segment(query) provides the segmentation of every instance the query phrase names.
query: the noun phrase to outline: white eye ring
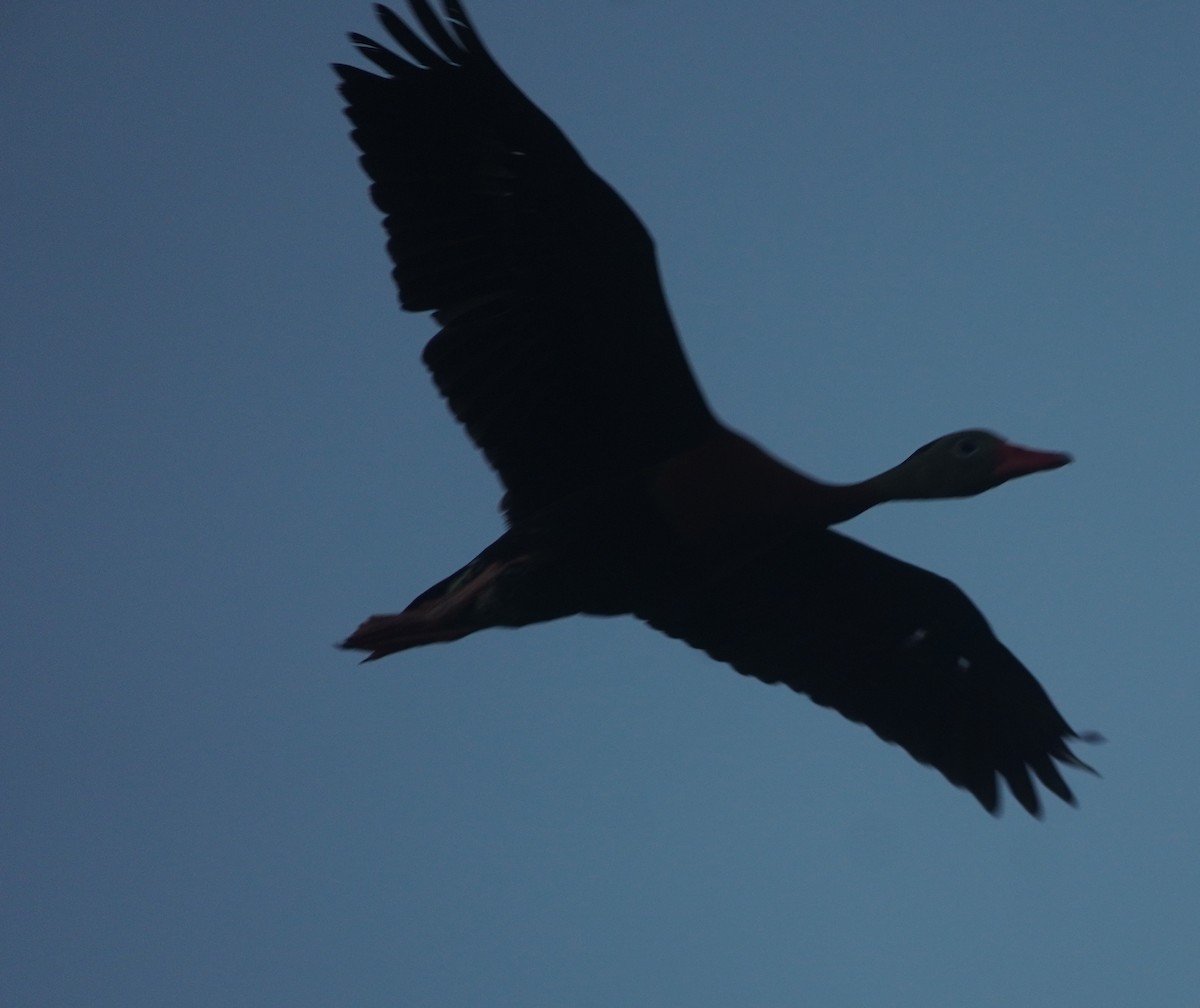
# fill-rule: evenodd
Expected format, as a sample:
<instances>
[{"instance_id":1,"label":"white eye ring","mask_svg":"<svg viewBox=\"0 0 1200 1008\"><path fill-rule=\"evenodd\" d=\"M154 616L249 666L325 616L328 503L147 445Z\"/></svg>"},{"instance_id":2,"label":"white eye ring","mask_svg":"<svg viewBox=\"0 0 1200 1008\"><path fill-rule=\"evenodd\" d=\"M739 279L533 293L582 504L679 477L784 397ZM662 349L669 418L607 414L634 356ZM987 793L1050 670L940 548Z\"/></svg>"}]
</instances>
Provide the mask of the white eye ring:
<instances>
[{"instance_id":1,"label":"white eye ring","mask_svg":"<svg viewBox=\"0 0 1200 1008\"><path fill-rule=\"evenodd\" d=\"M979 449L979 443L973 439L965 439L956 443L955 448L955 453L960 457L967 458L977 453Z\"/></svg>"}]
</instances>

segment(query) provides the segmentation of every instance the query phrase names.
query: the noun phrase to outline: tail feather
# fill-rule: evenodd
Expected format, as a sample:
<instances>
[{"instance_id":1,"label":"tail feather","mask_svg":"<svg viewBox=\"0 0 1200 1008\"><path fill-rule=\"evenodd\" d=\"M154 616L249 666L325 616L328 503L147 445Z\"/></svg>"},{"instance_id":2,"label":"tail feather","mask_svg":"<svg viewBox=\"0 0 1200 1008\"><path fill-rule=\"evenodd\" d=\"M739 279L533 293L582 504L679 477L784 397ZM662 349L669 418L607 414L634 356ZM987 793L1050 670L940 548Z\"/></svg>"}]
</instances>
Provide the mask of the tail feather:
<instances>
[{"instance_id":1,"label":"tail feather","mask_svg":"<svg viewBox=\"0 0 1200 1008\"><path fill-rule=\"evenodd\" d=\"M456 640L492 624L481 612L481 595L512 562L487 562L478 558L422 593L401 613L370 616L338 646L343 649L370 652L363 662L377 660L390 654L426 644Z\"/></svg>"},{"instance_id":2,"label":"tail feather","mask_svg":"<svg viewBox=\"0 0 1200 1008\"><path fill-rule=\"evenodd\" d=\"M365 620L351 635L337 645L340 649L365 651L370 652L362 662L373 661L394 653L425 644L455 640L470 634L476 628L448 625L432 620L419 610L412 610L397 614L374 615Z\"/></svg>"},{"instance_id":3,"label":"tail feather","mask_svg":"<svg viewBox=\"0 0 1200 1008\"><path fill-rule=\"evenodd\" d=\"M402 613L369 616L352 634L337 646L343 649L369 652L363 661L374 661L393 653L431 643L452 641L492 626L520 626L567 616L581 611L574 599L563 594L563 579L554 566L527 552L508 532L469 563L416 597Z\"/></svg>"}]
</instances>

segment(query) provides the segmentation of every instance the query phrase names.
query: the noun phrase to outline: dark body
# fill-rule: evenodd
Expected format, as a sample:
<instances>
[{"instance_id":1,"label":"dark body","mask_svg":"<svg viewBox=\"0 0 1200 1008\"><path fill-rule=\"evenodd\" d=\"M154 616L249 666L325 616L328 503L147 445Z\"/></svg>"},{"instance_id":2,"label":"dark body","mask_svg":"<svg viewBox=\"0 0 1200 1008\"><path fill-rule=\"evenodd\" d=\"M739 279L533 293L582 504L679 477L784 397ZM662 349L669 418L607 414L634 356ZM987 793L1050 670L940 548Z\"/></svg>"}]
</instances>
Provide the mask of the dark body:
<instances>
[{"instance_id":1,"label":"dark body","mask_svg":"<svg viewBox=\"0 0 1200 1008\"><path fill-rule=\"evenodd\" d=\"M894 469L854 485L820 483L780 462L716 420L694 380L667 310L650 235L622 199L589 169L556 126L513 85L484 50L459 4L447 1L440 15L424 0L410 0L427 42L387 9L377 9L403 57L358 34L351 39L386 75L337 66L375 204L384 212L394 275L405 310L433 312L441 328L423 353L436 385L504 483L507 532L463 568L417 597L403 613L370 617L342 645L376 658L422 644L453 640L489 626L519 626L575 614L631 614L764 682L783 683L899 744L995 811L1001 777L1028 812L1041 814L1033 777L1068 803L1074 800L1054 761L1082 767L1065 742L1076 736L1031 674L994 636L981 614L951 582L830 531L830 527L886 500L975 495L1012 478L1066 464L1068 456L1019 448L986 431L960 431L927 444Z\"/></svg>"}]
</instances>

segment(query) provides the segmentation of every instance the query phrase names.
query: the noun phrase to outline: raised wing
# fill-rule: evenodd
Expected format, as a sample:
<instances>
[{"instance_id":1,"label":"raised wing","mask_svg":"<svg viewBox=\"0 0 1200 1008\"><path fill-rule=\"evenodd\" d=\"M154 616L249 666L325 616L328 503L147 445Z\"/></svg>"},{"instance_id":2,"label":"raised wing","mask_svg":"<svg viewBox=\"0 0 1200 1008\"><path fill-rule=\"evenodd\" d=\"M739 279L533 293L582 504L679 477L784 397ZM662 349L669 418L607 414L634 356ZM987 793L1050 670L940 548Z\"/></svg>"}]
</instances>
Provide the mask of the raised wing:
<instances>
[{"instance_id":1,"label":"raised wing","mask_svg":"<svg viewBox=\"0 0 1200 1008\"><path fill-rule=\"evenodd\" d=\"M990 813L999 808L997 777L1003 778L1020 804L1037 817L1042 809L1030 772L1061 799L1074 805L1074 797L1054 761L1091 770L1068 749L1067 740L1078 737L1031 674L994 635L981 613L952 582L830 531L801 534L725 576L698 585L693 592L639 615L655 627L766 683L782 683L903 747L918 761L935 767L952 783L971 792Z\"/></svg>"},{"instance_id":2,"label":"raised wing","mask_svg":"<svg viewBox=\"0 0 1200 1008\"><path fill-rule=\"evenodd\" d=\"M586 165L559 129L514 85L487 54L458 2L446 0L440 17L426 0L409 0L429 44L385 7L375 9L404 56L363 36L351 35L353 42L386 76L336 65L375 204L383 211L402 308L433 312L442 329L425 347L424 360L453 412L499 474L507 490L504 506L512 517L527 515L594 482L659 461L712 435L718 428L690 372L663 298L651 237L626 203Z\"/></svg>"}]
</instances>

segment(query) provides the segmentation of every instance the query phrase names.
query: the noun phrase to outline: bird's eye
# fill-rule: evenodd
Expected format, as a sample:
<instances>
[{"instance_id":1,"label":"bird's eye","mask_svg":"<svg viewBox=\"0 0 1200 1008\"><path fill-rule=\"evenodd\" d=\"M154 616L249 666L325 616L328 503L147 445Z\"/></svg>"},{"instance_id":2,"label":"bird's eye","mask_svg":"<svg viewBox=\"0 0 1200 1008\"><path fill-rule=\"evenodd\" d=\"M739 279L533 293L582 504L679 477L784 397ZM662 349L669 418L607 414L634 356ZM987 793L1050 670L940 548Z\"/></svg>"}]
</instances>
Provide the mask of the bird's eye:
<instances>
[{"instance_id":1,"label":"bird's eye","mask_svg":"<svg viewBox=\"0 0 1200 1008\"><path fill-rule=\"evenodd\" d=\"M966 458L972 456L979 450L979 446L978 442L972 439L965 439L956 443L955 448L955 452L959 457Z\"/></svg>"}]
</instances>

